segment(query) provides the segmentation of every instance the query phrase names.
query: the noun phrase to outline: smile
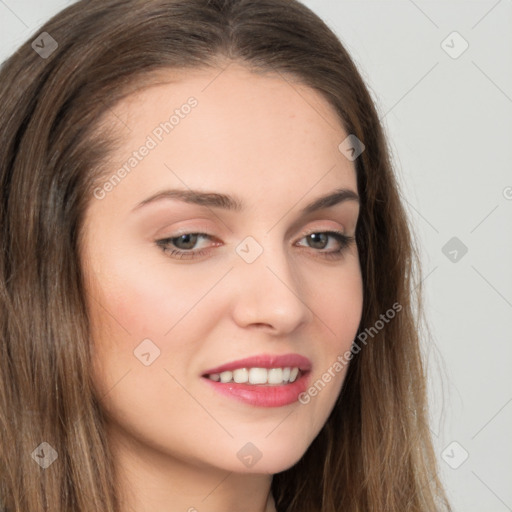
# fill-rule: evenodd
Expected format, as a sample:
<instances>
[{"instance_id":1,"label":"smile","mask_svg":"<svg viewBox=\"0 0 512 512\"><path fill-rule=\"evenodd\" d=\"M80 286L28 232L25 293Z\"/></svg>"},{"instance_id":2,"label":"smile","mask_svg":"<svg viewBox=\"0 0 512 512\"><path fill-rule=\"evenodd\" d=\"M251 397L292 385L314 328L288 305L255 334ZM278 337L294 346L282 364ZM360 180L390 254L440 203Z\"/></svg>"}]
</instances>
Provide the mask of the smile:
<instances>
[{"instance_id":1,"label":"smile","mask_svg":"<svg viewBox=\"0 0 512 512\"><path fill-rule=\"evenodd\" d=\"M269 368L252 367L254 368L242 368L231 371L224 371L220 373L214 373L207 375L210 380L223 383L245 383L255 385L281 385L295 382L299 375L300 371L299 367Z\"/></svg>"},{"instance_id":2,"label":"smile","mask_svg":"<svg viewBox=\"0 0 512 512\"><path fill-rule=\"evenodd\" d=\"M264 407L279 407L288 405L298 402L299 395L307 389L313 363L306 357L298 354L287 354L281 355L261 354L255 356L231 362L208 370L201 375L203 381L219 394L253 406Z\"/></svg>"}]
</instances>

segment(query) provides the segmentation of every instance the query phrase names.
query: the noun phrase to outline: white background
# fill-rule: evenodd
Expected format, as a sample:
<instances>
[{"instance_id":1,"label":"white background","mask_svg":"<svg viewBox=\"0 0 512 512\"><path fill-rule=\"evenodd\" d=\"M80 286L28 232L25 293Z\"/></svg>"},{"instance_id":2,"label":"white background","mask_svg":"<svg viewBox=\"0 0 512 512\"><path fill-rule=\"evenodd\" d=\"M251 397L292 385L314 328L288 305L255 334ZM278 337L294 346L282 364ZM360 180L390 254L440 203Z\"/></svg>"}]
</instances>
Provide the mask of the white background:
<instances>
[{"instance_id":1,"label":"white background","mask_svg":"<svg viewBox=\"0 0 512 512\"><path fill-rule=\"evenodd\" d=\"M341 39L357 64L370 89L390 141L398 176L422 252L426 306L433 339L425 349L429 363L432 431L443 479L456 512L512 512L512 116L512 0L472 1L365 1L305 0L306 4L322 17ZM4 59L26 39L36 36L42 23L72 1L54 0L0 0L0 61ZM469 249L465 255L456 246L441 250L454 236Z\"/></svg>"}]
</instances>

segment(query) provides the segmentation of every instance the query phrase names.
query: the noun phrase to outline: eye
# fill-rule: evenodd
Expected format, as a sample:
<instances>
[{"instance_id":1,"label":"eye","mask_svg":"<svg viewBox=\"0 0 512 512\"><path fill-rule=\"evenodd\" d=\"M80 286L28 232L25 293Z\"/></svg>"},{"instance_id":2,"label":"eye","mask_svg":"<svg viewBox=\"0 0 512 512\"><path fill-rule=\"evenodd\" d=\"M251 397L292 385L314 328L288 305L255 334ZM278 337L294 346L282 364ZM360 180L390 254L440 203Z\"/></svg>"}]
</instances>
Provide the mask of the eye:
<instances>
[{"instance_id":1,"label":"eye","mask_svg":"<svg viewBox=\"0 0 512 512\"><path fill-rule=\"evenodd\" d=\"M172 257L175 257L179 259L190 259L201 256L209 251L206 250L192 251L192 248L196 245L199 238L204 238L211 239L210 235L203 233L185 233L176 237L172 237L156 241L156 243L162 250L166 254ZM178 249L174 248L178 245Z\"/></svg>"},{"instance_id":2,"label":"eye","mask_svg":"<svg viewBox=\"0 0 512 512\"><path fill-rule=\"evenodd\" d=\"M320 256L331 259L341 258L346 248L355 241L355 237L349 236L337 231L316 231L305 235L303 238L306 239L313 244L313 248L321 249L325 249L328 244L329 237L335 239L338 244L338 248L327 252L320 252Z\"/></svg>"},{"instance_id":3,"label":"eye","mask_svg":"<svg viewBox=\"0 0 512 512\"><path fill-rule=\"evenodd\" d=\"M200 238L207 239L214 238L205 233L185 233L175 237L170 237L155 241L156 245L166 254L177 259L192 259L197 258L209 253L210 249L193 250ZM313 252L318 252L321 256L329 259L340 258L345 249L353 242L355 241L355 237L349 236L337 231L315 231L305 235L299 240L306 239L312 249L321 249ZM328 251L324 251L328 243L330 238L335 240L339 246L336 249Z\"/></svg>"}]
</instances>

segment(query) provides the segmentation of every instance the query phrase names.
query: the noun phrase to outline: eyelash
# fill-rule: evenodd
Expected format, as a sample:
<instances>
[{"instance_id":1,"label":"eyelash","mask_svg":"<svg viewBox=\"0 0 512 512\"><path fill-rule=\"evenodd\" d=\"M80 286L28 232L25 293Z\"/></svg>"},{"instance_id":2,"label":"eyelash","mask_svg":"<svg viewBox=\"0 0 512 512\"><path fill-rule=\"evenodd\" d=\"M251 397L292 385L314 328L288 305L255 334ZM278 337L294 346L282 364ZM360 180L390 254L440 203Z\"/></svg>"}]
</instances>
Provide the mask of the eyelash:
<instances>
[{"instance_id":1,"label":"eyelash","mask_svg":"<svg viewBox=\"0 0 512 512\"><path fill-rule=\"evenodd\" d=\"M169 245L175 240L183 236L194 235L211 239L212 237L206 233L192 232L187 233L183 233L174 237L170 237L155 241L156 245L167 255L179 259L193 259L198 258L209 253L210 249L204 249L196 251L190 250L169 249ZM314 231L304 234L301 239L316 234L323 234L328 235L337 240L340 245L340 248L334 251L326 252L314 251L319 253L324 257L328 259L338 259L342 257L345 250L349 245L355 241L355 237L346 235L337 231Z\"/></svg>"}]
</instances>

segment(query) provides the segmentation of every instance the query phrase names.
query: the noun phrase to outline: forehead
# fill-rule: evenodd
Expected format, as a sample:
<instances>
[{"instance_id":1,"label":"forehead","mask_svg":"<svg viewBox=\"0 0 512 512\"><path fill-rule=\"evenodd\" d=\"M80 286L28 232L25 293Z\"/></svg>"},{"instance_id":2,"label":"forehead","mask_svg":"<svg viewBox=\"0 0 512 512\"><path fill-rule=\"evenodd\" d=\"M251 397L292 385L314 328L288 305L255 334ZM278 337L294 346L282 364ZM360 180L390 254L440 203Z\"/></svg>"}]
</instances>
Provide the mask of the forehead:
<instances>
[{"instance_id":1,"label":"forehead","mask_svg":"<svg viewBox=\"0 0 512 512\"><path fill-rule=\"evenodd\" d=\"M258 188L274 189L282 195L284 189L297 199L318 183L322 191L337 186L351 186L356 191L355 166L339 151L338 146L347 136L341 120L334 109L319 92L299 83L291 77L275 73L255 73L238 64L232 63L222 69L199 69L161 72L157 84L132 94L113 108L104 118L120 133L121 144L111 157L107 171L113 172L128 161L139 148L148 145L152 148L134 167L130 174L116 190L152 193L159 185L209 189L236 190L238 196L249 196Z\"/></svg>"}]
</instances>

